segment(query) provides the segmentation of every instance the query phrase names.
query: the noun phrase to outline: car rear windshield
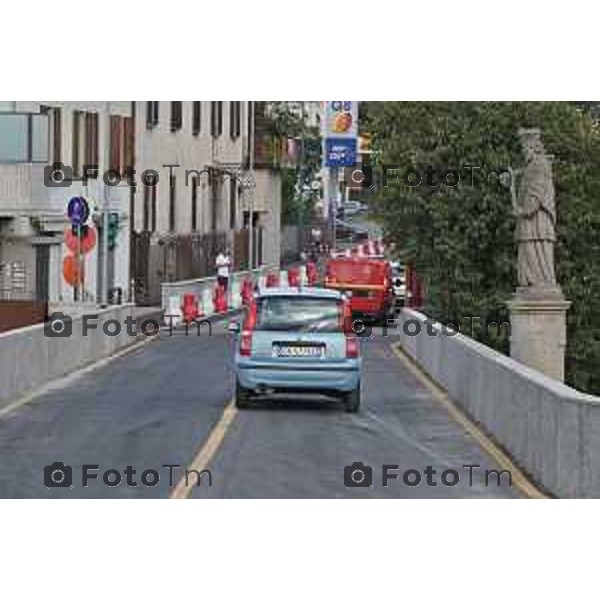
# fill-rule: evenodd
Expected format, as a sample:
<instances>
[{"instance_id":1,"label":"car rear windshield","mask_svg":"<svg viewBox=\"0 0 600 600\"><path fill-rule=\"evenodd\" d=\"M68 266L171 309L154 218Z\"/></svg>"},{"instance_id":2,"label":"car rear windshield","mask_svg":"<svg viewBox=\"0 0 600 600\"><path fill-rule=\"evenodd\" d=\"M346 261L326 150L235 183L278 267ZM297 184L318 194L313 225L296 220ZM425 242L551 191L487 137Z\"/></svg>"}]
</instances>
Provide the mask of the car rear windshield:
<instances>
[{"instance_id":1,"label":"car rear windshield","mask_svg":"<svg viewBox=\"0 0 600 600\"><path fill-rule=\"evenodd\" d=\"M340 300L333 298L325 298L282 296L274 296L260 299L257 305L257 314L256 329L264 331L290 331L313 332L341 332L341 317L342 305Z\"/></svg>"}]
</instances>

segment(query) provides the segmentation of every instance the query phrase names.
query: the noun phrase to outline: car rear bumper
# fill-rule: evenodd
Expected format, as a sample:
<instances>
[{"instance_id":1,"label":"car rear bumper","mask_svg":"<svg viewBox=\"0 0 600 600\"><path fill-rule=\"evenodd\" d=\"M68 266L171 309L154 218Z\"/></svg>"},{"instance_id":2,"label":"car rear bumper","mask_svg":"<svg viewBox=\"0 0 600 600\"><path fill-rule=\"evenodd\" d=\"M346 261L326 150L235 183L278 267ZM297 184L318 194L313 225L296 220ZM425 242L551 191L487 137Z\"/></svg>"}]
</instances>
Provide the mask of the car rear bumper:
<instances>
[{"instance_id":1,"label":"car rear bumper","mask_svg":"<svg viewBox=\"0 0 600 600\"><path fill-rule=\"evenodd\" d=\"M348 392L358 387L360 380L360 361L356 360L342 366L331 366L325 365L317 367L308 365L295 367L287 365L283 366L259 363L252 361L238 362L236 370L239 384L246 389L255 390L262 388L282 390L294 390L311 392L329 391Z\"/></svg>"}]
</instances>

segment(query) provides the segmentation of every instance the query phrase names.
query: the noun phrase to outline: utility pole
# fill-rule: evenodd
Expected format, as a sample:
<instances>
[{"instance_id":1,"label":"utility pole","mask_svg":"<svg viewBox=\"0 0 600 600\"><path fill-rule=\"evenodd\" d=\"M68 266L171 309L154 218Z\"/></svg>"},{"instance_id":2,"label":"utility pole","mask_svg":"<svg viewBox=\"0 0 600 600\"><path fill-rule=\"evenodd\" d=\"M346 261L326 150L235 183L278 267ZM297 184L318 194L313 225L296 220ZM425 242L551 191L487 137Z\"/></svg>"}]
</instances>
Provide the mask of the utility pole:
<instances>
[{"instance_id":1,"label":"utility pole","mask_svg":"<svg viewBox=\"0 0 600 600\"><path fill-rule=\"evenodd\" d=\"M332 225L332 248L335 252L337 244L337 233L336 228L337 208L338 182L338 169L335 167L330 167L329 172L328 189L329 187L328 193L329 213Z\"/></svg>"}]
</instances>

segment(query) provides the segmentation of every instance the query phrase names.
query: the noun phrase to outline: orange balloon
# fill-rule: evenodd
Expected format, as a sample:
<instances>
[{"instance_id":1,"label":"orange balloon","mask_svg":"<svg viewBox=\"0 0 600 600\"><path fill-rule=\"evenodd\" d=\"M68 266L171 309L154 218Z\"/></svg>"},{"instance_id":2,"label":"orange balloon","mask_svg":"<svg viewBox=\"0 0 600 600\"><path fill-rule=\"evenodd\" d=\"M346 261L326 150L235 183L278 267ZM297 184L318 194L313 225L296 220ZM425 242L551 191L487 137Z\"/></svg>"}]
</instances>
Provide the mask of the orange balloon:
<instances>
[{"instance_id":1,"label":"orange balloon","mask_svg":"<svg viewBox=\"0 0 600 600\"><path fill-rule=\"evenodd\" d=\"M84 276L83 265L80 261L78 261L76 256L72 255L68 255L63 260L63 276L65 280L70 286L74 287L83 283Z\"/></svg>"},{"instance_id":2,"label":"orange balloon","mask_svg":"<svg viewBox=\"0 0 600 600\"><path fill-rule=\"evenodd\" d=\"M84 254L88 253L95 247L97 240L97 235L95 227L88 225L86 233L80 240L80 252ZM78 241L77 237L69 227L65 232L65 241L67 248L76 254L78 247Z\"/></svg>"}]
</instances>

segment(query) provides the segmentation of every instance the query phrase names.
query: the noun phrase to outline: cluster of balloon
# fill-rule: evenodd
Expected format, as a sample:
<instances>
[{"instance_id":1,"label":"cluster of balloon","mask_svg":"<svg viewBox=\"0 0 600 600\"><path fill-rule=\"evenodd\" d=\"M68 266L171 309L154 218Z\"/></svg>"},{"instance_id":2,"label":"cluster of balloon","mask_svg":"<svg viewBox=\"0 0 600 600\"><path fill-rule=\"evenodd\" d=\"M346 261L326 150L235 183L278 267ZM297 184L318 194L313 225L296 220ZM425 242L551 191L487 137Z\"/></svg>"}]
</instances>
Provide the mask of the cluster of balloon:
<instances>
[{"instance_id":1,"label":"cluster of balloon","mask_svg":"<svg viewBox=\"0 0 600 600\"><path fill-rule=\"evenodd\" d=\"M71 225L65 232L65 244L69 250L73 253L66 256L63 260L63 276L68 285L76 288L84 283L84 269L82 256L90 252L95 246L97 242L97 234L94 226L86 224L90 215L89 206L84 197L74 197L70 199L67 208L67 212Z\"/></svg>"}]
</instances>

